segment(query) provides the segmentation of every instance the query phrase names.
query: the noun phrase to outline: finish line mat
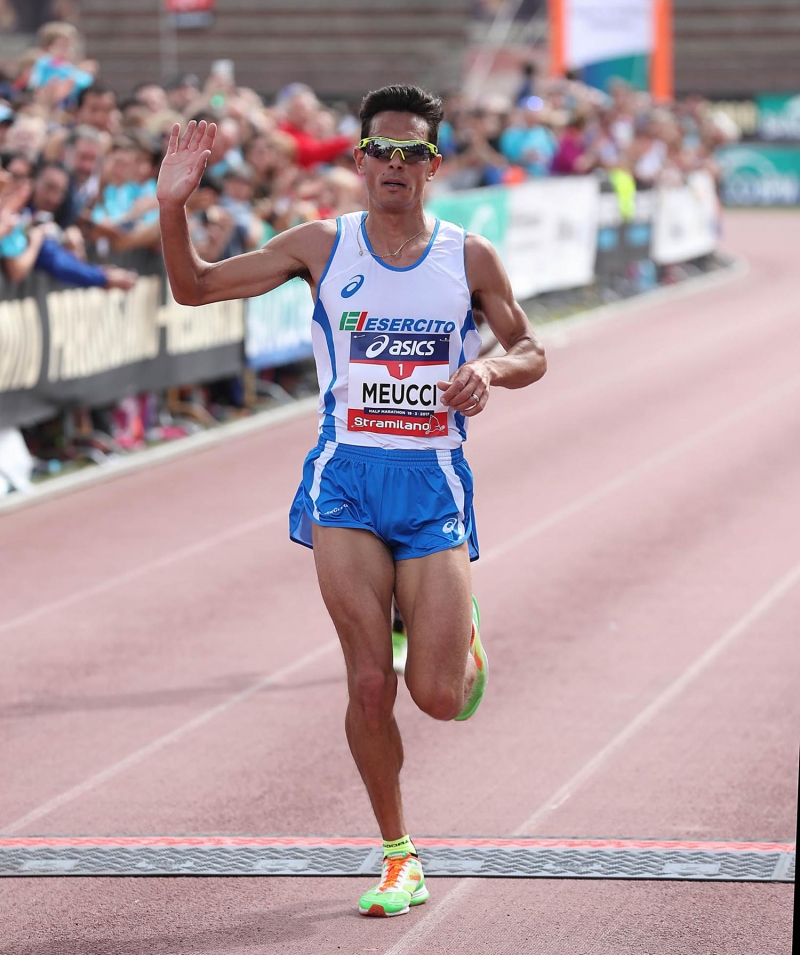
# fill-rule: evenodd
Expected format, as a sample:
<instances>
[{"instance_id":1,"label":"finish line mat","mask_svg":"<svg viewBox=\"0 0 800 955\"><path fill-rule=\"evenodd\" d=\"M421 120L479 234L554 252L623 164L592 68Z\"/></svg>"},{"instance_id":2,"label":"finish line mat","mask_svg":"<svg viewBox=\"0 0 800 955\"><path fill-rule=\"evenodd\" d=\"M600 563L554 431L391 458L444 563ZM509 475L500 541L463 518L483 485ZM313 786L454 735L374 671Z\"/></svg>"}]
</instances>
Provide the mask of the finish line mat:
<instances>
[{"instance_id":1,"label":"finish line mat","mask_svg":"<svg viewBox=\"0 0 800 955\"><path fill-rule=\"evenodd\" d=\"M44 876L352 876L379 875L383 849L372 838L189 836L185 837L40 837L0 838L0 877ZM428 877L566 878L777 882L794 882L796 845L789 843L759 843L575 839L430 838L415 840Z\"/></svg>"}]
</instances>

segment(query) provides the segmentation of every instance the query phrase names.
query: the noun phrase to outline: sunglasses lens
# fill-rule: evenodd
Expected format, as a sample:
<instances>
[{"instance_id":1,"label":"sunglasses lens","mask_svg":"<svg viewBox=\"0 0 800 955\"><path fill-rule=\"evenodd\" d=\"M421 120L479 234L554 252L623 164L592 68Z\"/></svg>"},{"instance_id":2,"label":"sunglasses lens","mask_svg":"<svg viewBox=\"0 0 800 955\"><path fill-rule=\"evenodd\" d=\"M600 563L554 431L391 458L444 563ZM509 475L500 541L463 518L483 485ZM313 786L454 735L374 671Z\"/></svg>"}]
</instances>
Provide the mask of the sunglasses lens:
<instances>
[{"instance_id":1,"label":"sunglasses lens","mask_svg":"<svg viewBox=\"0 0 800 955\"><path fill-rule=\"evenodd\" d=\"M375 140L368 143L365 151L368 156L381 160L389 160L392 150L391 144L387 141L379 141Z\"/></svg>"},{"instance_id":2,"label":"sunglasses lens","mask_svg":"<svg viewBox=\"0 0 800 955\"><path fill-rule=\"evenodd\" d=\"M374 158L387 161L391 159L398 150L406 163L416 163L431 158L431 152L428 146L423 142L399 143L389 140L371 140L366 146L365 150L367 155Z\"/></svg>"},{"instance_id":3,"label":"sunglasses lens","mask_svg":"<svg viewBox=\"0 0 800 955\"><path fill-rule=\"evenodd\" d=\"M415 143L411 145L404 147L404 151L406 161L411 163L423 161L430 158L431 154L428 148L422 143Z\"/></svg>"}]
</instances>

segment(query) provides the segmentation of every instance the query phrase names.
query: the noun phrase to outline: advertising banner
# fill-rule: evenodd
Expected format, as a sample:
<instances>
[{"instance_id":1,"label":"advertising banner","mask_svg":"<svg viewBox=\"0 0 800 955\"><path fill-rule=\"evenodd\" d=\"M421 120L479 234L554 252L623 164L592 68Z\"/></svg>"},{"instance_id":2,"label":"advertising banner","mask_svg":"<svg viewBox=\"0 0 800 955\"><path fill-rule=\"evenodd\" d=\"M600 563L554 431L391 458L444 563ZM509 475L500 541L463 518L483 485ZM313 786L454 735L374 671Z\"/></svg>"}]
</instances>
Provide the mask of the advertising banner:
<instances>
[{"instance_id":1,"label":"advertising banner","mask_svg":"<svg viewBox=\"0 0 800 955\"><path fill-rule=\"evenodd\" d=\"M515 296L522 300L544 291L577 287L593 280L599 209L599 185L593 177L545 178L512 187L492 187L438 196L428 204L428 211L489 239L497 250L509 274Z\"/></svg>"},{"instance_id":2,"label":"advertising banner","mask_svg":"<svg viewBox=\"0 0 800 955\"><path fill-rule=\"evenodd\" d=\"M459 225L467 231L480 235L488 239L498 249L502 258L508 237L510 213L510 192L507 187L497 186L440 195L435 197L426 204L426 210L432 215Z\"/></svg>"},{"instance_id":3,"label":"advertising banner","mask_svg":"<svg viewBox=\"0 0 800 955\"><path fill-rule=\"evenodd\" d=\"M160 391L176 385L203 383L240 374L246 365L257 370L311 359L313 302L307 284L298 278L259 298L216 303L196 308L176 304L161 273L162 261L152 258L135 264L141 276L131 291L60 288L36 271L22 287L9 287L0 280L0 427L32 425L72 406L101 407L138 391ZM508 272L516 299L524 300L545 292L587 286L598 275L607 286L622 274L639 288L635 273L649 267L691 260L715 250L718 234L718 206L712 176L698 172L684 187L638 191L632 218L623 218L616 193L603 193L595 177L548 177L512 187L501 186L436 196L426 210L487 238L494 244ZM720 154L728 196L752 204L776 199L800 202L800 148L735 146ZM413 417L401 400L405 369L394 361L387 363L386 380L366 381L371 418L385 419L384 397L409 420Z\"/></svg>"},{"instance_id":4,"label":"advertising banner","mask_svg":"<svg viewBox=\"0 0 800 955\"><path fill-rule=\"evenodd\" d=\"M756 102L758 110L758 136L765 140L800 141L800 94L764 94L756 97Z\"/></svg>"},{"instance_id":5,"label":"advertising banner","mask_svg":"<svg viewBox=\"0 0 800 955\"><path fill-rule=\"evenodd\" d=\"M312 325L313 303L308 284L301 279L296 278L264 295L248 300L246 304L246 324L245 355L248 366L257 369L276 367L311 358L313 354L312 339Z\"/></svg>"},{"instance_id":6,"label":"advertising banner","mask_svg":"<svg viewBox=\"0 0 800 955\"><path fill-rule=\"evenodd\" d=\"M800 147L753 144L739 144L721 148L716 154L722 171L721 194L724 204L730 206L788 206L800 204Z\"/></svg>"},{"instance_id":7,"label":"advertising banner","mask_svg":"<svg viewBox=\"0 0 800 955\"><path fill-rule=\"evenodd\" d=\"M577 70L584 83L607 90L614 79L622 79L639 89L649 89L657 101L669 101L673 95L673 30L672 0L548 0L550 72L560 77L568 71Z\"/></svg>"},{"instance_id":8,"label":"advertising banner","mask_svg":"<svg viewBox=\"0 0 800 955\"><path fill-rule=\"evenodd\" d=\"M215 0L164 0L166 14L170 15L173 26L179 29L206 28L213 24L214 18Z\"/></svg>"},{"instance_id":9,"label":"advertising banner","mask_svg":"<svg viewBox=\"0 0 800 955\"><path fill-rule=\"evenodd\" d=\"M675 187L662 187L657 190L655 223L652 236L651 257L657 265L667 265L690 261L713 252L717 244L719 233L719 206L713 177L707 172L696 172L689 175L687 185Z\"/></svg>"},{"instance_id":10,"label":"advertising banner","mask_svg":"<svg viewBox=\"0 0 800 955\"><path fill-rule=\"evenodd\" d=\"M139 391L162 390L177 385L209 381L240 373L243 366L244 304L241 300L193 308L177 305L169 295L164 303L164 280L158 276L142 276L130 292L99 289L53 289L44 276L39 275L23 296L0 300L0 425L28 425L55 415L59 409L72 406L100 407Z\"/></svg>"},{"instance_id":11,"label":"advertising banner","mask_svg":"<svg viewBox=\"0 0 800 955\"><path fill-rule=\"evenodd\" d=\"M653 0L564 0L566 21L565 38L566 61L568 68L580 68L603 61L650 53L654 44Z\"/></svg>"},{"instance_id":12,"label":"advertising banner","mask_svg":"<svg viewBox=\"0 0 800 955\"><path fill-rule=\"evenodd\" d=\"M523 184L513 190L510 225L504 260L516 296L521 300L546 291L573 288L589 284L593 281L599 216L599 184L593 177L566 177L544 179Z\"/></svg>"}]
</instances>

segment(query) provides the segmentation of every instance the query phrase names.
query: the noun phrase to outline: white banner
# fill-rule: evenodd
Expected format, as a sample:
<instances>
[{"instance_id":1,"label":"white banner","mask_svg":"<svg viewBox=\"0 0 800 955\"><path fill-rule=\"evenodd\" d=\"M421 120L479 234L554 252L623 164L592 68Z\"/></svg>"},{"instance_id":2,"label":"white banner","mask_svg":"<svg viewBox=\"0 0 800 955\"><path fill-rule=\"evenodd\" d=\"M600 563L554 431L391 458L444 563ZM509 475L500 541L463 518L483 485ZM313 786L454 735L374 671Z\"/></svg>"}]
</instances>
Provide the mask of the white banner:
<instances>
[{"instance_id":1,"label":"white banner","mask_svg":"<svg viewBox=\"0 0 800 955\"><path fill-rule=\"evenodd\" d=\"M246 301L246 323L245 354L248 365L257 369L280 366L309 358L313 355L311 331L314 306L309 287L302 279L296 278L264 295Z\"/></svg>"},{"instance_id":2,"label":"white banner","mask_svg":"<svg viewBox=\"0 0 800 955\"><path fill-rule=\"evenodd\" d=\"M658 189L651 250L651 257L656 264L665 265L685 262L713 252L718 243L720 209L713 177L706 171L691 173L686 185L678 187L663 187Z\"/></svg>"},{"instance_id":3,"label":"white banner","mask_svg":"<svg viewBox=\"0 0 800 955\"><path fill-rule=\"evenodd\" d=\"M510 222L503 257L516 298L523 300L545 291L578 287L589 284L593 281L600 205L600 195L598 181L592 177L546 178L524 184L510 190Z\"/></svg>"},{"instance_id":4,"label":"white banner","mask_svg":"<svg viewBox=\"0 0 800 955\"><path fill-rule=\"evenodd\" d=\"M567 68L573 69L615 58L650 53L654 46L654 0L565 0L564 12L565 20L565 56Z\"/></svg>"}]
</instances>

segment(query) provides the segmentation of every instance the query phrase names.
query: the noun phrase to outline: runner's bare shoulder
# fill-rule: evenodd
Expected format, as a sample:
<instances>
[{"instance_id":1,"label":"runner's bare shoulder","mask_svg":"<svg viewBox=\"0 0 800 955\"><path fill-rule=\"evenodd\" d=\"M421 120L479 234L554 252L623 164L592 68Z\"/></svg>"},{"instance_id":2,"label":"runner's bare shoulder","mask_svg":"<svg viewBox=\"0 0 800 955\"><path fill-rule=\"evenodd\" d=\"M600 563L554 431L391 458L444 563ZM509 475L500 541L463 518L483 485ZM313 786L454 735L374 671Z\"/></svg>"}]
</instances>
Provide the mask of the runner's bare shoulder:
<instances>
[{"instance_id":1,"label":"runner's bare shoulder","mask_svg":"<svg viewBox=\"0 0 800 955\"><path fill-rule=\"evenodd\" d=\"M503 286L507 280L498 252L488 239L478 234L467 232L465 238L464 251L466 272L471 291L474 292Z\"/></svg>"}]
</instances>

